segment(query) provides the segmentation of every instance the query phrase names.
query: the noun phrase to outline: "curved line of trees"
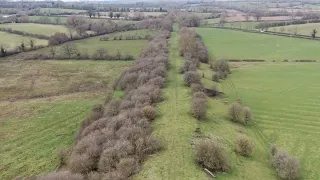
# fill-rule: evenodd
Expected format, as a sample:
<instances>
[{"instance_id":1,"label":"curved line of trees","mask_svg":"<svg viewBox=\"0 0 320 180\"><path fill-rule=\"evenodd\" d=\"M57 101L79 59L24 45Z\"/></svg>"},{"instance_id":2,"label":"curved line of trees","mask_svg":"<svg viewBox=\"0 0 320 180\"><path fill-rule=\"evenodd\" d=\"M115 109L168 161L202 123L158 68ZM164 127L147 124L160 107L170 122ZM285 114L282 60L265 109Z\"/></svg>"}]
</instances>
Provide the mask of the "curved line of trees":
<instances>
[{"instance_id":1,"label":"curved line of trees","mask_svg":"<svg viewBox=\"0 0 320 180\"><path fill-rule=\"evenodd\" d=\"M60 151L60 171L50 173L37 176L34 179L41 180L49 179L56 180L82 180L87 179L94 180L98 179L113 180L120 180L127 179L139 171L142 162L150 155L162 148L161 143L152 136L152 129L150 124L156 117L156 104L160 102L164 99L161 90L165 85L166 74L169 67L168 54L168 39L171 33L167 30L163 30L151 41L141 53L140 57L131 67L124 70L117 81L115 81L106 98L104 104L94 105L91 112L83 122L77 134L75 143L71 151L65 150ZM113 99L113 95L114 91L124 91L124 99Z\"/></svg>"}]
</instances>

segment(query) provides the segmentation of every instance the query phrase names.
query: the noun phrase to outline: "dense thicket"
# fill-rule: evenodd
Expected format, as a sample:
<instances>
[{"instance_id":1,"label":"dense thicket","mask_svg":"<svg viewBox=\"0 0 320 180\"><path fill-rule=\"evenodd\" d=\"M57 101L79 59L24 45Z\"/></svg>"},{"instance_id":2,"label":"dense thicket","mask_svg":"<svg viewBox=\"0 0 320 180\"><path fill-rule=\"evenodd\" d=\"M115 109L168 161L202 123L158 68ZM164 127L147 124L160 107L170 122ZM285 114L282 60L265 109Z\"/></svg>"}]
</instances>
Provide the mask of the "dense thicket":
<instances>
[{"instance_id":1,"label":"dense thicket","mask_svg":"<svg viewBox=\"0 0 320 180\"><path fill-rule=\"evenodd\" d=\"M226 171L230 169L229 160L225 151L219 143L215 141L211 140L202 140L197 144L196 149L196 159L200 166L201 166L208 169L213 172L220 171Z\"/></svg>"},{"instance_id":2,"label":"dense thicket","mask_svg":"<svg viewBox=\"0 0 320 180\"><path fill-rule=\"evenodd\" d=\"M149 123L156 118L156 113L155 104L163 100L161 89L165 84L166 73L169 67L168 56L168 39L170 35L170 31L162 31L151 41L150 41L139 57L131 67L124 70L110 91L121 90L125 93L123 99L112 100L112 93L106 98L105 105L97 105L92 108L92 113L84 120L78 133L75 144L71 151L64 168L67 172L63 172L51 173L40 177L57 180L66 179L64 176L71 179L80 180L83 178L93 180L122 180L127 179L134 174L139 171L141 164L147 156L157 151L161 148L161 143L152 136L152 129Z\"/></svg>"},{"instance_id":3,"label":"dense thicket","mask_svg":"<svg viewBox=\"0 0 320 180\"><path fill-rule=\"evenodd\" d=\"M246 106L243 105L240 100L233 102L229 107L229 115L232 121L243 124L248 124L252 119L252 113L250 108Z\"/></svg>"},{"instance_id":4,"label":"dense thicket","mask_svg":"<svg viewBox=\"0 0 320 180\"><path fill-rule=\"evenodd\" d=\"M196 29L183 27L180 31L180 55L185 57L189 59L194 59L197 61L204 63L208 63L209 61L208 51L207 49L202 42L200 38L197 34L195 30Z\"/></svg>"},{"instance_id":5,"label":"dense thicket","mask_svg":"<svg viewBox=\"0 0 320 180\"><path fill-rule=\"evenodd\" d=\"M275 145L271 146L271 159L273 167L275 168L278 174L282 179L293 180L298 179L300 174L300 162L298 158L293 156L290 156L286 151L280 150L275 146L273 146Z\"/></svg>"}]
</instances>

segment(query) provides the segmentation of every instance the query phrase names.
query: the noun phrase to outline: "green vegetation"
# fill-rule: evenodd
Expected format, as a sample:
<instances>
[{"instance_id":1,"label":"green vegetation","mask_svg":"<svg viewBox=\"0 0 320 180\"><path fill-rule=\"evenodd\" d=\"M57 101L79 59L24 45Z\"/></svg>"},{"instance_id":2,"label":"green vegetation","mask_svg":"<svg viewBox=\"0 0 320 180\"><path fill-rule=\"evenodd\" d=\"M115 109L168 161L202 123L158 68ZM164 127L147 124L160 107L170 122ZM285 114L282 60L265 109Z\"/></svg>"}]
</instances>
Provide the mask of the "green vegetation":
<instances>
[{"instance_id":1,"label":"green vegetation","mask_svg":"<svg viewBox=\"0 0 320 180\"><path fill-rule=\"evenodd\" d=\"M250 33L228 30L208 28L200 28L196 31L201 35L206 46L210 52L211 56L215 56L217 58L240 59L254 59L275 60L282 61L286 59L290 60L303 59L320 59L320 55L318 52L320 42L310 40L285 37L270 35Z\"/></svg>"},{"instance_id":2,"label":"green vegetation","mask_svg":"<svg viewBox=\"0 0 320 180\"><path fill-rule=\"evenodd\" d=\"M48 17L50 19L51 23L55 23L56 18L59 18L60 19L60 23L66 23L67 21L67 17L60 16L62 17L56 16L29 16L29 20L35 21L39 21L42 17Z\"/></svg>"},{"instance_id":3,"label":"green vegetation","mask_svg":"<svg viewBox=\"0 0 320 180\"><path fill-rule=\"evenodd\" d=\"M22 31L35 34L47 35L48 36L55 34L57 32L59 32L68 33L68 29L64 26L60 25L40 24L26 23L18 23L14 24L10 23L12 24L0 24L0 28L10 28L14 30Z\"/></svg>"},{"instance_id":4,"label":"green vegetation","mask_svg":"<svg viewBox=\"0 0 320 180\"><path fill-rule=\"evenodd\" d=\"M31 39L35 40L35 44L38 45L47 45L48 43L48 41L47 40L32 38L18 35L14 34L12 34L4 32L0 32L0 38L1 40L0 45L4 45L7 46L8 49L11 50L17 47L17 46L21 44L21 42L26 42L24 43L28 44L30 39Z\"/></svg>"},{"instance_id":5,"label":"green vegetation","mask_svg":"<svg viewBox=\"0 0 320 180\"><path fill-rule=\"evenodd\" d=\"M130 62L104 62L82 61L4 61L0 63L0 106L1 110L0 115L0 160L1 158L0 167L1 171L0 175L0 179L12 179L17 176L26 176L43 172L52 171L57 168L59 162L57 154L57 150L61 147L65 147L69 148L73 144L75 135L79 128L79 124L88 113L92 104L99 102L104 96L105 90L109 83L117 77L123 69L131 64ZM6 101L5 98L28 98L28 96L20 97L26 93L38 95L61 95L40 99L21 99L17 101ZM80 89L68 89L68 87L78 88ZM32 80L36 77L36 81Z\"/></svg>"},{"instance_id":6,"label":"green vegetation","mask_svg":"<svg viewBox=\"0 0 320 180\"><path fill-rule=\"evenodd\" d=\"M87 11L85 10L68 9L54 8L40 8L40 13L50 14L51 13L84 13Z\"/></svg>"},{"instance_id":7,"label":"green vegetation","mask_svg":"<svg viewBox=\"0 0 320 180\"><path fill-rule=\"evenodd\" d=\"M255 64L239 66L232 74L229 79L223 82L222 88L226 93L230 102L238 98L242 99L248 106L252 108L255 124L254 126L249 128L249 132L260 142L264 147L268 148L271 142L282 148L288 149L289 153L300 158L301 168L301 179L320 179L320 174L317 170L319 163L319 143L320 122L317 116L318 112L316 107L319 102L316 97L320 86L318 80L320 77L318 71L320 64L316 63L270 63L266 64ZM267 155L261 154L261 159Z\"/></svg>"}]
</instances>

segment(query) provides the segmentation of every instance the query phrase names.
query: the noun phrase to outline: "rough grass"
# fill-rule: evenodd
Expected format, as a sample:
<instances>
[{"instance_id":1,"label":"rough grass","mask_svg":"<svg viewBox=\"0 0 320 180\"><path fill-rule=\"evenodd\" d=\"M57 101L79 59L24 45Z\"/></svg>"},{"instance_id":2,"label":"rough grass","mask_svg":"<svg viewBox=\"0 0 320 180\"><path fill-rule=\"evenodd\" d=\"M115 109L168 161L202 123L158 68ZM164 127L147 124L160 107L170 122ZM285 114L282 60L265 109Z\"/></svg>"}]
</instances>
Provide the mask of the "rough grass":
<instances>
[{"instance_id":1,"label":"rough grass","mask_svg":"<svg viewBox=\"0 0 320 180\"><path fill-rule=\"evenodd\" d=\"M67 87L74 83L84 83L91 82L95 84L105 83L107 85L117 77L123 69L131 64L130 62L104 62L82 61L46 61L42 62L28 61L26 62L14 61L12 62L1 62L0 79L0 106L1 110L0 115L0 179L12 179L17 176L27 176L44 172L52 171L58 167L57 149L61 147L70 147L74 141L76 132L80 123L87 114L93 104L99 102L104 96L106 87L98 89L89 89L85 91L76 93L64 92L58 96L39 99L21 99L18 101L5 101L4 98L13 96L18 97L24 92L28 92L28 89L12 89L9 94L2 90L11 85L22 85L27 84L32 80L30 74L41 69L36 82L35 89L30 93L59 93Z\"/></svg>"},{"instance_id":2,"label":"rough grass","mask_svg":"<svg viewBox=\"0 0 320 180\"><path fill-rule=\"evenodd\" d=\"M107 87L110 79L120 73L118 72L132 63L130 62L123 62L119 61L113 62L106 62L100 61L96 62L90 61L4 61L0 63L0 100L20 99L41 97L65 94L76 92L92 91L97 91L102 90Z\"/></svg>"},{"instance_id":3,"label":"rough grass","mask_svg":"<svg viewBox=\"0 0 320 180\"><path fill-rule=\"evenodd\" d=\"M197 31L203 38L204 43L208 49L211 55L217 58L242 59L256 59L273 60L282 61L286 59L290 60L301 59L311 59L320 60L320 56L319 51L320 42L310 40L285 37L270 35L249 33L230 30L207 28L198 28Z\"/></svg>"},{"instance_id":4,"label":"rough grass","mask_svg":"<svg viewBox=\"0 0 320 180\"><path fill-rule=\"evenodd\" d=\"M184 85L183 78L179 71L184 59L179 56L179 46L178 42L179 36L176 32L173 32L170 41L170 69L168 73L166 89L164 89L165 101L157 106L159 117L154 122L154 134L163 141L164 150L156 154L148 159L143 166L142 171L133 178L138 180L143 179L152 179L156 180L169 179L205 179L206 175L197 165L194 159L194 154L191 148L190 141L197 124L197 120L192 117L189 112L191 101L190 89Z\"/></svg>"},{"instance_id":5,"label":"rough grass","mask_svg":"<svg viewBox=\"0 0 320 180\"><path fill-rule=\"evenodd\" d=\"M259 64L241 66L233 72L229 79L222 84L223 89L229 97L229 103L237 98L241 98L245 104L252 108L253 116L257 126L250 128L249 132L255 137L255 141L258 141L266 146L271 143L288 150L290 154L299 157L301 161L301 179L320 179L320 174L317 168L319 165L319 156L320 152L319 148L320 144L318 140L320 136L320 125L318 107L319 102L318 95L320 88L319 80L320 76L318 72L320 64L316 63L311 64L305 63L293 64L295 63L271 63L263 65ZM230 86L230 82L234 84L235 90Z\"/></svg>"},{"instance_id":6,"label":"rough grass","mask_svg":"<svg viewBox=\"0 0 320 180\"><path fill-rule=\"evenodd\" d=\"M10 24L0 24L0 27L3 28L10 28L14 30L17 30L35 34L47 35L48 36L55 34L57 32L59 32L68 33L68 29L64 26L60 25L42 24L26 23L12 23Z\"/></svg>"},{"instance_id":7,"label":"rough grass","mask_svg":"<svg viewBox=\"0 0 320 180\"><path fill-rule=\"evenodd\" d=\"M11 49L15 49L22 41L24 42L29 46L28 44L30 39L36 40L35 41L36 45L47 45L48 43L48 41L47 40L32 38L18 35L14 34L12 34L4 32L0 32L0 36L1 42L0 40L0 45L7 45L8 49L13 50Z\"/></svg>"}]
</instances>

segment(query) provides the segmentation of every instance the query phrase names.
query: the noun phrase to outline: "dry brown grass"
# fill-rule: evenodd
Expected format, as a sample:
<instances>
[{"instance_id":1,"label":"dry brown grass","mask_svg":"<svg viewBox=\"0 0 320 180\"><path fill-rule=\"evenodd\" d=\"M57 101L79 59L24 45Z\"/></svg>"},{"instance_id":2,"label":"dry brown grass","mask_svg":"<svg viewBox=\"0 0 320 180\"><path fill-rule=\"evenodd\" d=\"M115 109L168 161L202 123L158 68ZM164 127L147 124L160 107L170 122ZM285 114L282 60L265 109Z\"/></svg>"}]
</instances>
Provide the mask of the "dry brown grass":
<instances>
[{"instance_id":1,"label":"dry brown grass","mask_svg":"<svg viewBox=\"0 0 320 180\"><path fill-rule=\"evenodd\" d=\"M15 100L22 99L39 98L51 96L63 95L78 92L84 92L104 90L108 85L108 79L111 79L114 74L130 64L129 62L101 62L79 61L4 61L0 63L0 101L7 100ZM100 66L104 63L109 64L106 66Z\"/></svg>"}]
</instances>

